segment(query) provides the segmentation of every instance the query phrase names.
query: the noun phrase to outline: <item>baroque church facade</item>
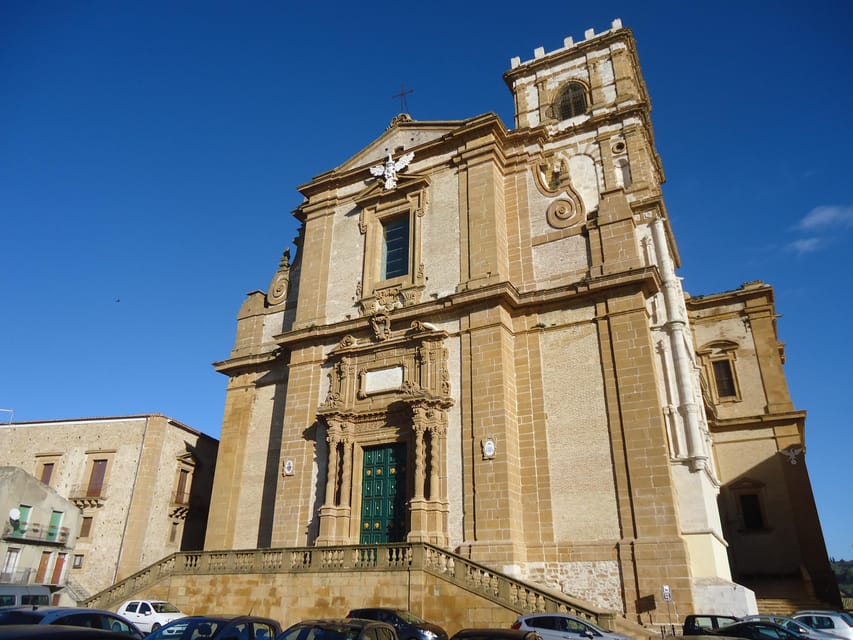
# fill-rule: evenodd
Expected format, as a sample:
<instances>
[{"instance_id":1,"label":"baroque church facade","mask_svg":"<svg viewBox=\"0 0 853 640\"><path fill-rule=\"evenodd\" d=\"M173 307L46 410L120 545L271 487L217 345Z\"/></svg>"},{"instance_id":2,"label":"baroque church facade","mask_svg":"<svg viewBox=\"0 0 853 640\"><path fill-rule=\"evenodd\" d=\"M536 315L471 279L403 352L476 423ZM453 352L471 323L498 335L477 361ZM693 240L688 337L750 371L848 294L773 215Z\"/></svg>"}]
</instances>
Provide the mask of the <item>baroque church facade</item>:
<instances>
[{"instance_id":1,"label":"baroque church facade","mask_svg":"<svg viewBox=\"0 0 853 640\"><path fill-rule=\"evenodd\" d=\"M515 103L514 129L491 113L456 121L415 121L403 113L357 155L299 187L305 201L293 212L300 224L294 257L287 248L268 290L250 293L239 311L234 350L215 367L229 378L205 549L231 549L428 542L486 565L635 618L673 599L681 611L754 612L763 581L781 577L827 603L837 597L803 458L805 412L793 409L783 371L784 353L776 331L772 288L756 281L722 294L691 299L675 273L681 261L662 195L663 169L654 144L650 102L632 33L617 20L610 29L522 61L516 57L504 77Z\"/></svg>"}]
</instances>

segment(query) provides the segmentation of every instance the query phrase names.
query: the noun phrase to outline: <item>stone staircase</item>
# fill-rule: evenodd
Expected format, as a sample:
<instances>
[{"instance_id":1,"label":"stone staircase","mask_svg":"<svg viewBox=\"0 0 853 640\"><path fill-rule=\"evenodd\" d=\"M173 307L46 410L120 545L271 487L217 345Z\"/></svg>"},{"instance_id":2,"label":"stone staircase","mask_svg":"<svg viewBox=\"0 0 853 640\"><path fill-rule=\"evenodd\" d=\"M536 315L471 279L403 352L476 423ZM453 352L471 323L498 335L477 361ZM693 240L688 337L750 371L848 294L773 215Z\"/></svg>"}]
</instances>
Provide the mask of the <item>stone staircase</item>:
<instances>
[{"instance_id":1,"label":"stone staircase","mask_svg":"<svg viewBox=\"0 0 853 640\"><path fill-rule=\"evenodd\" d=\"M744 581L744 584L755 592L759 613L765 614L788 615L798 610L811 609L832 609L837 608L823 602L812 593L808 583L798 578L775 578L760 580Z\"/></svg>"},{"instance_id":2,"label":"stone staircase","mask_svg":"<svg viewBox=\"0 0 853 640\"><path fill-rule=\"evenodd\" d=\"M301 619L311 617L328 617L328 607L319 607L323 602L340 601L340 611L348 609L347 596L354 591L363 593L380 592L389 599L405 597L401 584L425 586L417 592L418 598L435 598L434 602L418 602L422 606L438 612L456 607L460 626L498 626L507 628L518 614L542 611L567 613L584 618L638 640L661 637L658 630L644 627L613 612L600 609L566 594L501 573L464 557L426 543L186 552L173 554L82 602L82 606L110 609L127 599L152 594L182 606L181 598L188 598L206 610L241 610L238 594L261 593L269 610L255 608L255 614L276 616L282 611ZM399 602L389 600L383 605L411 609L404 600Z\"/></svg>"}]
</instances>

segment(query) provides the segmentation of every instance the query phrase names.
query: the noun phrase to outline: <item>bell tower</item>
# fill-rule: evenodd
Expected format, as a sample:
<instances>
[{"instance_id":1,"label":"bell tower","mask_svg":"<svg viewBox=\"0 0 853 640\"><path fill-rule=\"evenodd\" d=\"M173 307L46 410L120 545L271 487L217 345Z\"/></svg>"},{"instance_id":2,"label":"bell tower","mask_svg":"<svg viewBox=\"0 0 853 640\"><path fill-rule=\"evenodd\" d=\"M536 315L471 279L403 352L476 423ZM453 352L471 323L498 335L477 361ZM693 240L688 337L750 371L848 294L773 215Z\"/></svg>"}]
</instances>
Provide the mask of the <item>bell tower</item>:
<instances>
[{"instance_id":1,"label":"bell tower","mask_svg":"<svg viewBox=\"0 0 853 640\"><path fill-rule=\"evenodd\" d=\"M633 571L637 577L634 598L640 614L644 595L658 591L662 583L673 587L681 604L691 600L698 607L713 597L704 584L728 585L736 600L749 596L732 581L717 503L720 485L711 461L711 441L683 292L675 270L681 264L662 195L663 167L655 146L649 94L641 73L634 36L617 18L604 33L588 29L580 42L567 37L561 48L547 53L540 46L528 62L515 57L504 78L514 98L516 128L527 135L529 154L538 155L531 206L547 207L548 239L562 233L575 250L573 277L603 292L617 280L633 278L645 270L654 274L642 294L629 299L613 287L604 312L600 305L600 340L613 352L612 384L617 390L619 411L609 413L610 435L624 445L626 483L617 490L623 498L621 514L622 539L634 541L620 551L623 575ZM654 548L667 548L672 562L684 562L689 578L677 580L658 569ZM648 496L635 489L652 475L666 480L669 495ZM552 272L550 281L537 277L536 288L549 287L560 274ZM624 409L641 397L643 412ZM660 519L661 509L671 512L671 519ZM618 477L620 460L614 459ZM628 336L644 336L640 342ZM652 446L658 453L647 456ZM624 392L633 387L637 394Z\"/></svg>"}]
</instances>

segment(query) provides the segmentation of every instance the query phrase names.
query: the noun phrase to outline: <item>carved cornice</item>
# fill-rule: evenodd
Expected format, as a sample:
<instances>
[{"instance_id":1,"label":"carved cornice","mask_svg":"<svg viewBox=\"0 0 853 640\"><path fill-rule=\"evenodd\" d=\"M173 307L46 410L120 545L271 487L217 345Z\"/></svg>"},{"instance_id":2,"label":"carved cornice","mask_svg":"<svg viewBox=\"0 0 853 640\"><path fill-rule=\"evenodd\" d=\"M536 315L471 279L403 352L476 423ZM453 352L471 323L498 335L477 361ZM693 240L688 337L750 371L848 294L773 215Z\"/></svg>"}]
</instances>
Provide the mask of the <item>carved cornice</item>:
<instances>
[{"instance_id":1,"label":"carved cornice","mask_svg":"<svg viewBox=\"0 0 853 640\"><path fill-rule=\"evenodd\" d=\"M443 317L450 313L454 316L463 315L468 308L488 304L503 304L512 309L522 310L526 307L560 303L573 299L582 300L590 296L599 296L615 288L633 288L641 290L648 296L656 294L661 288L661 281L657 267L651 266L585 279L547 289L521 293L510 282L500 282L472 289L465 289L451 295L435 300L431 300L396 310L392 318L395 323L411 322L423 317ZM275 341L284 349L298 348L305 343L314 344L344 339L348 335L370 332L369 318L361 317L330 324L294 330L274 336ZM214 365L218 367L231 361Z\"/></svg>"}]
</instances>

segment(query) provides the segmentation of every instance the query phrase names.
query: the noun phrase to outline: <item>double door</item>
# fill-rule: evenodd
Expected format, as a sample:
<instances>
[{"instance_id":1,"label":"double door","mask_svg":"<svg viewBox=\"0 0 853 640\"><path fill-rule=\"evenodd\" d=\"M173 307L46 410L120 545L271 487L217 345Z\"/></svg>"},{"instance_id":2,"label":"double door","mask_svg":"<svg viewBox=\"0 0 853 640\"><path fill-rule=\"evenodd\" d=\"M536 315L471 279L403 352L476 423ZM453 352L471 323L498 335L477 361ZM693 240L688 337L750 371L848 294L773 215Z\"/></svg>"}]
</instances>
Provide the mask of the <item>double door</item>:
<instances>
[{"instance_id":1,"label":"double door","mask_svg":"<svg viewBox=\"0 0 853 640\"><path fill-rule=\"evenodd\" d=\"M406 445L401 443L365 449L363 459L361 525L360 544L377 544L405 541L407 532L406 523L407 516L406 503Z\"/></svg>"}]
</instances>

